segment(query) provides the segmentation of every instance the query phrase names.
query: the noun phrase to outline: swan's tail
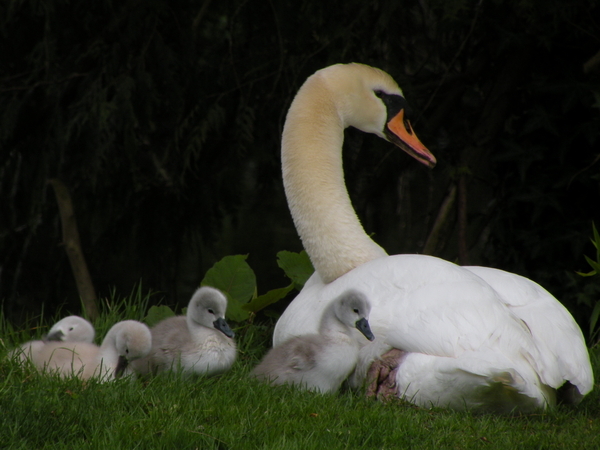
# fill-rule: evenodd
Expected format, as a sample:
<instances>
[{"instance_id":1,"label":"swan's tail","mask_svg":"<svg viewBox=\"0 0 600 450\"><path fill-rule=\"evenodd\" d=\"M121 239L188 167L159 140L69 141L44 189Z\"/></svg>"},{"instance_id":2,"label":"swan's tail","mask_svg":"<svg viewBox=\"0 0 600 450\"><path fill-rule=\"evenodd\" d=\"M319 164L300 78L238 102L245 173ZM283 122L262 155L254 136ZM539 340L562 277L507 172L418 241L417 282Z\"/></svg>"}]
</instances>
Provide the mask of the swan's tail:
<instances>
[{"instance_id":1,"label":"swan's tail","mask_svg":"<svg viewBox=\"0 0 600 450\"><path fill-rule=\"evenodd\" d=\"M507 414L518 412L527 413L556 404L556 395L555 390L547 386L540 384L533 386L525 382L526 381L513 370L508 370L485 377L485 381L477 388L473 391L473 401L480 406L475 409L481 409L487 412L493 412Z\"/></svg>"},{"instance_id":2,"label":"swan's tail","mask_svg":"<svg viewBox=\"0 0 600 450\"><path fill-rule=\"evenodd\" d=\"M542 383L533 368L524 363L515 368L504 369L510 364L503 364L498 361L494 364L490 361L485 361L480 355L474 354L470 358L464 355L461 359L433 356L413 353L405 356L397 373L396 381L398 396L418 405L426 407L437 406L461 410L467 409L479 412L493 412L506 414L515 413L528 413L549 407L556 403L556 391ZM495 366L498 370L490 369Z\"/></svg>"}]
</instances>

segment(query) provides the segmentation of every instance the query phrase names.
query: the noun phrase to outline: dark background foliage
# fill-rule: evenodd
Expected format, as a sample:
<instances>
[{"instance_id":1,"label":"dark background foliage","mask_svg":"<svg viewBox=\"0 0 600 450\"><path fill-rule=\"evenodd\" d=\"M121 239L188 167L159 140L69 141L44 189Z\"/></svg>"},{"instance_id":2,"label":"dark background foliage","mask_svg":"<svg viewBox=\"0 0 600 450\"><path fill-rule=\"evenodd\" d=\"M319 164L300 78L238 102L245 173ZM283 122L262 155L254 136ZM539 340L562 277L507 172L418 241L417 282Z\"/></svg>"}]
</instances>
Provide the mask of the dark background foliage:
<instances>
[{"instance_id":1,"label":"dark background foliage","mask_svg":"<svg viewBox=\"0 0 600 450\"><path fill-rule=\"evenodd\" d=\"M588 270L583 255L594 250L589 241L593 220L600 224L600 67L592 59L600 49L600 9L597 1L521 0L344 1L333 4L320 1L142 0L75 2L64 0L8 0L0 4L0 293L6 313L15 318L64 305L76 313L79 303L69 263L62 246L59 213L47 179L60 178L71 190L84 250L96 289L102 297L114 288L127 294L136 282L163 293L170 303L185 303L209 266L226 254L248 253L262 291L285 284L275 261L276 251L302 249L287 210L280 179L279 138L287 108L301 82L315 70L337 62L361 62L385 69L398 81L414 111L413 124L421 139L439 159L432 172L377 138L348 129L345 152L346 181L356 208L368 232L391 253L425 252L462 263L488 265L528 276L554 292L583 324L600 295L597 281L576 276L574 270ZM439 215L444 203L450 206L448 215Z\"/></svg>"}]
</instances>

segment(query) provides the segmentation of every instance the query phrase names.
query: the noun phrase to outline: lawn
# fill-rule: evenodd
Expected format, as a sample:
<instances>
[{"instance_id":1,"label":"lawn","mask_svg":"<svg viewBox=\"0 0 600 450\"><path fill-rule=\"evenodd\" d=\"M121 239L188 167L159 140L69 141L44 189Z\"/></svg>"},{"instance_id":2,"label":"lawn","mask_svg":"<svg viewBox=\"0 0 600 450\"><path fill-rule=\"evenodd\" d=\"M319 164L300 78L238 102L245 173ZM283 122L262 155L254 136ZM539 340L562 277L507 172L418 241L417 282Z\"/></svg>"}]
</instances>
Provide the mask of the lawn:
<instances>
[{"instance_id":1,"label":"lawn","mask_svg":"<svg viewBox=\"0 0 600 450\"><path fill-rule=\"evenodd\" d=\"M0 348L0 448L19 449L146 449L343 449L441 448L524 449L600 449L600 404L597 388L577 408L559 407L551 411L523 416L474 415L466 412L419 408L399 401L384 403L347 391L334 395L318 395L286 387L273 388L255 381L247 375L266 349L272 329L271 325L245 325L236 329L240 355L232 370L221 377L184 379L173 375L166 375L143 381L126 379L104 384L41 375L30 367L22 367L6 358L6 353L16 339L22 340L30 330L15 330L3 321ZM141 319L145 314L144 308L128 303L124 308L108 311L96 325L100 337L116 319ZM35 337L42 334L47 324L40 324L31 332ZM598 368L600 350L593 349L594 369Z\"/></svg>"}]
</instances>

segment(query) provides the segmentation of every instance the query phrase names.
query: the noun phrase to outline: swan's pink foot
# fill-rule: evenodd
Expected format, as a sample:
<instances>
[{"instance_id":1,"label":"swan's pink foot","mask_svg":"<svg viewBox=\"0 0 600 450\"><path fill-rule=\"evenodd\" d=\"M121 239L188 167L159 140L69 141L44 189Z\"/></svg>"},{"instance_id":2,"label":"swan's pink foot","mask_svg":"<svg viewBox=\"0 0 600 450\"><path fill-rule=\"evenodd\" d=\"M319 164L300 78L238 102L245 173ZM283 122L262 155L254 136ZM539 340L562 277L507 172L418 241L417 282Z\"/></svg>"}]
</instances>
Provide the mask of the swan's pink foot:
<instances>
[{"instance_id":1,"label":"swan's pink foot","mask_svg":"<svg viewBox=\"0 0 600 450\"><path fill-rule=\"evenodd\" d=\"M375 397L385 399L396 396L397 392L396 385L396 375L400 364L405 352L398 349L393 348L372 363L367 373L367 386L366 393L367 397Z\"/></svg>"}]
</instances>

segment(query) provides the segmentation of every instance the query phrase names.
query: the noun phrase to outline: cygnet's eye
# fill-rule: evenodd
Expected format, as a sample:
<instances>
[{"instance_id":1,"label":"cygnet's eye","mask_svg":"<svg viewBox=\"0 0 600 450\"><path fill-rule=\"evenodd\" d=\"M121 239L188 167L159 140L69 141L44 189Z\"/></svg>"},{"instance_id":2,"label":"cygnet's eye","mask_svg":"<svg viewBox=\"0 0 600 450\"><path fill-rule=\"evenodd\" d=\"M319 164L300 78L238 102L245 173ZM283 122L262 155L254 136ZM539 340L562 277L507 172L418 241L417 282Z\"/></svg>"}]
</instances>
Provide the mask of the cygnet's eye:
<instances>
[{"instance_id":1,"label":"cygnet's eye","mask_svg":"<svg viewBox=\"0 0 600 450\"><path fill-rule=\"evenodd\" d=\"M354 313L359 314L359 309L355 308L353 309Z\"/></svg>"},{"instance_id":2,"label":"cygnet's eye","mask_svg":"<svg viewBox=\"0 0 600 450\"><path fill-rule=\"evenodd\" d=\"M69 331L73 331L74 329L74 327L70 327L69 330Z\"/></svg>"},{"instance_id":3,"label":"cygnet's eye","mask_svg":"<svg viewBox=\"0 0 600 450\"><path fill-rule=\"evenodd\" d=\"M126 348L125 353L128 354L129 354L129 350L130 349Z\"/></svg>"},{"instance_id":4,"label":"cygnet's eye","mask_svg":"<svg viewBox=\"0 0 600 450\"><path fill-rule=\"evenodd\" d=\"M374 93L377 97L382 98L384 94L384 92L380 90L375 90Z\"/></svg>"},{"instance_id":5,"label":"cygnet's eye","mask_svg":"<svg viewBox=\"0 0 600 450\"><path fill-rule=\"evenodd\" d=\"M214 314L214 313L213 309L209 308L207 311L211 314L215 315Z\"/></svg>"}]
</instances>

